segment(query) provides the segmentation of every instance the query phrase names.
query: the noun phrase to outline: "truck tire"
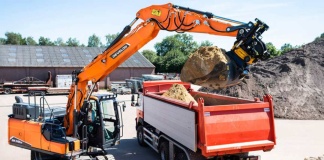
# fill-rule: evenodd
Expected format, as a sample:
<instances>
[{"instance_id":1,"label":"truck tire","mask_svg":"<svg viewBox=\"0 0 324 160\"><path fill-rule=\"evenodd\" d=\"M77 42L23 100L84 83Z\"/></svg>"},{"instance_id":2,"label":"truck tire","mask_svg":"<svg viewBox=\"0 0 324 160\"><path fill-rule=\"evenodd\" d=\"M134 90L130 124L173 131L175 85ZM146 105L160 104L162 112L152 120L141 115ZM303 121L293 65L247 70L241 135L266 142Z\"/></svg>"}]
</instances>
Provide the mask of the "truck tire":
<instances>
[{"instance_id":1,"label":"truck tire","mask_svg":"<svg viewBox=\"0 0 324 160\"><path fill-rule=\"evenodd\" d=\"M178 151L180 152L176 153L175 160L188 160L188 158L184 152L182 151Z\"/></svg>"},{"instance_id":2,"label":"truck tire","mask_svg":"<svg viewBox=\"0 0 324 160\"><path fill-rule=\"evenodd\" d=\"M142 125L140 125L137 129L137 138L139 145L144 147L148 145L144 142L144 130Z\"/></svg>"},{"instance_id":3,"label":"truck tire","mask_svg":"<svg viewBox=\"0 0 324 160\"><path fill-rule=\"evenodd\" d=\"M12 90L9 88L5 88L4 91L5 94L11 94Z\"/></svg>"},{"instance_id":4,"label":"truck tire","mask_svg":"<svg viewBox=\"0 0 324 160\"><path fill-rule=\"evenodd\" d=\"M165 141L161 143L159 148L160 160L169 160L169 143L166 141Z\"/></svg>"}]
</instances>

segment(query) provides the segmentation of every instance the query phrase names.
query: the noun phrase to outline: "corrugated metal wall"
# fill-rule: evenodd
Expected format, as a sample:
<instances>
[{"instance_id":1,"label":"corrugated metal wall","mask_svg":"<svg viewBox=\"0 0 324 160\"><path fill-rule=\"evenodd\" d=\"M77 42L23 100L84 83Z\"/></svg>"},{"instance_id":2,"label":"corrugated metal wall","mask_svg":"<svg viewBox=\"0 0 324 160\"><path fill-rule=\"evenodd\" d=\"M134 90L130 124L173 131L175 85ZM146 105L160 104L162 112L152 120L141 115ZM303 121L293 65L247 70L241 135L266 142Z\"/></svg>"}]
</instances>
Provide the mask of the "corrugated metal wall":
<instances>
[{"instance_id":1,"label":"corrugated metal wall","mask_svg":"<svg viewBox=\"0 0 324 160\"><path fill-rule=\"evenodd\" d=\"M35 77L39 79L45 81L47 78L48 72L49 70L52 74L52 78L53 84L55 83L55 79L56 75L63 74L71 74L73 70L79 70L82 68L76 68L64 67L66 68L58 67L55 68L51 67L0 67L0 83L4 82L5 81L16 81L21 79L25 77ZM118 68L108 76L105 80L100 83L100 88L107 88L107 85L112 81L123 81L131 77L139 77L143 74L154 74L154 68Z\"/></svg>"}]
</instances>

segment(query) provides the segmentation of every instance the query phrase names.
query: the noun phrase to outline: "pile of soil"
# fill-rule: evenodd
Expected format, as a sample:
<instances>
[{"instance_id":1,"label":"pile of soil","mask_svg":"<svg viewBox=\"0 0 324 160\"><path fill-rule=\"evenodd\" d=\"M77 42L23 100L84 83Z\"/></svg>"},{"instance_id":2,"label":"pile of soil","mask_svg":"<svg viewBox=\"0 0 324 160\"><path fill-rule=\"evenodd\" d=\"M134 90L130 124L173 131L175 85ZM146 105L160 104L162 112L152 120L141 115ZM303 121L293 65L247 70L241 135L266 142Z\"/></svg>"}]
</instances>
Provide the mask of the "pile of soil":
<instances>
[{"instance_id":1,"label":"pile of soil","mask_svg":"<svg viewBox=\"0 0 324 160\"><path fill-rule=\"evenodd\" d=\"M226 64L227 64L229 60L225 53L225 50L222 50L222 49L215 46L204 46L199 48L196 52L192 53L188 58L181 71L180 77L181 81L186 82L192 83L193 84L216 89L222 88L226 85L226 81L223 81L219 78L226 69Z\"/></svg>"},{"instance_id":2,"label":"pile of soil","mask_svg":"<svg viewBox=\"0 0 324 160\"><path fill-rule=\"evenodd\" d=\"M195 99L189 94L187 90L183 85L179 84L173 84L172 87L165 92L162 96L171 98L183 101L189 103L192 101L193 101L196 106L197 104L197 103Z\"/></svg>"},{"instance_id":3,"label":"pile of soil","mask_svg":"<svg viewBox=\"0 0 324 160\"><path fill-rule=\"evenodd\" d=\"M244 98L252 99L256 97L262 98L264 94L269 94L273 96L275 112L275 117L279 118L294 119L324 119L324 43L324 39L304 45L301 49L291 51L280 56L272 58L267 61L259 62L251 66L250 75L248 79L244 79L241 83L235 86L220 90L209 90L203 87L199 91L204 91Z\"/></svg>"}]
</instances>

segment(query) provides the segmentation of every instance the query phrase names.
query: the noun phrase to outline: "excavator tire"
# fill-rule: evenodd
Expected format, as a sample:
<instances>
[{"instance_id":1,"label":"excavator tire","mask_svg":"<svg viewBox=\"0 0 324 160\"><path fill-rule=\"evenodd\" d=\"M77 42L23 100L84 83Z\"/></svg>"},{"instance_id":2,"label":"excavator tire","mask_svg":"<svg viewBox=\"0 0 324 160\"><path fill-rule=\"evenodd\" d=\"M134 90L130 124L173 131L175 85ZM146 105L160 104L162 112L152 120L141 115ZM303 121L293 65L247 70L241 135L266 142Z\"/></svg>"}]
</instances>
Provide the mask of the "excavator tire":
<instances>
[{"instance_id":1,"label":"excavator tire","mask_svg":"<svg viewBox=\"0 0 324 160\"><path fill-rule=\"evenodd\" d=\"M215 46L205 46L199 48L196 52L192 53L188 58L181 71L180 77L181 81L191 83L197 85L214 89L218 89L226 87L227 83L227 79L229 67L228 66L230 60L225 53L225 51Z\"/></svg>"}]
</instances>

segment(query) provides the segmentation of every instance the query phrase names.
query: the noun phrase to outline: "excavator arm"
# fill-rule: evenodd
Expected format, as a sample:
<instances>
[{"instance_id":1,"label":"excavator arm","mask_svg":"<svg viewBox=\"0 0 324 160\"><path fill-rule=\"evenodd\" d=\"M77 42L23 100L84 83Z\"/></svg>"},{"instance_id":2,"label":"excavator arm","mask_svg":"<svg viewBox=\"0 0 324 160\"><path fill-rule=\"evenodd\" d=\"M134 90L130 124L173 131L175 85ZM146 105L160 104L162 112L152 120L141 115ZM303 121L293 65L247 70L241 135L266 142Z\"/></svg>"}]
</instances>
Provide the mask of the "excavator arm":
<instances>
[{"instance_id":1,"label":"excavator arm","mask_svg":"<svg viewBox=\"0 0 324 160\"><path fill-rule=\"evenodd\" d=\"M156 37L160 30L172 31L180 33L189 32L201 33L215 35L236 37L236 40L232 49L234 54L236 52L237 57L247 63L252 63L259 59L266 59L267 55L266 49L263 43L260 39L260 35L266 30L268 29L268 26L257 19L255 24L254 22L244 23L229 19L213 15L212 13L200 11L175 5L170 3L163 5L153 5L138 11L134 20L128 25L124 29L114 41L108 46L106 50L93 59L91 63L86 66L80 71L76 71L73 79L74 83L71 87L67 105L66 114L64 120L64 125L67 135L72 135L76 136L78 123L80 120L80 115L84 112L93 89L88 90L87 84L89 80L95 83L103 79L117 68L121 64L147 43ZM132 27L139 19L144 20L137 25L137 26L132 29Z\"/></svg>"}]
</instances>

